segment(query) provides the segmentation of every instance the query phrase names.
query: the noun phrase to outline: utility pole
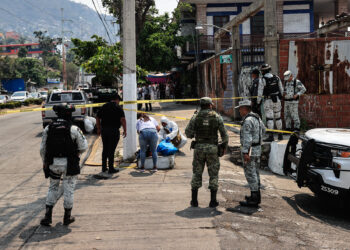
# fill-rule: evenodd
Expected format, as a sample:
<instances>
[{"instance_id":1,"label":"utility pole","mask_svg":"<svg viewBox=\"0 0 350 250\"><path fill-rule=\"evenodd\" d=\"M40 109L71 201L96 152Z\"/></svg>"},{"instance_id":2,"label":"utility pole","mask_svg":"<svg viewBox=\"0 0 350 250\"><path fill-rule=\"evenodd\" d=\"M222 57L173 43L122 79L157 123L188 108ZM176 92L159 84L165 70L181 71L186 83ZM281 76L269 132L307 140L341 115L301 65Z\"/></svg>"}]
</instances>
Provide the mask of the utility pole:
<instances>
[{"instance_id":1,"label":"utility pole","mask_svg":"<svg viewBox=\"0 0 350 250\"><path fill-rule=\"evenodd\" d=\"M62 47L62 73L64 89L67 89L66 66L65 53L64 36L64 27L63 8L61 8L61 29Z\"/></svg>"},{"instance_id":2,"label":"utility pole","mask_svg":"<svg viewBox=\"0 0 350 250\"><path fill-rule=\"evenodd\" d=\"M72 22L72 20L68 20L64 19L64 17L63 13L64 9L62 7L61 9L61 29L62 47L62 75L63 79L64 89L68 89L67 82L66 62L65 48L64 37L64 33L67 32L71 32L69 31L64 31L64 22L68 21Z\"/></svg>"},{"instance_id":3,"label":"utility pole","mask_svg":"<svg viewBox=\"0 0 350 250\"><path fill-rule=\"evenodd\" d=\"M272 71L274 73L278 74L279 69L278 48L278 43L279 37L278 39L276 20L277 20L276 15L277 17L276 10L276 0L264 0L264 32L265 38L264 36L265 50L265 62L271 65Z\"/></svg>"},{"instance_id":4,"label":"utility pole","mask_svg":"<svg viewBox=\"0 0 350 250\"><path fill-rule=\"evenodd\" d=\"M135 11L135 0L123 0L123 69L123 101L136 101L137 99L136 94L137 90L136 81L136 38ZM124 104L124 108L127 109L125 113L126 120L127 126L127 137L124 139L123 144L124 151L123 152L123 160L129 160L134 159L137 148L136 116L137 104Z\"/></svg>"},{"instance_id":5,"label":"utility pole","mask_svg":"<svg viewBox=\"0 0 350 250\"><path fill-rule=\"evenodd\" d=\"M232 55L233 59L232 60L232 65L233 91L233 95L234 97L238 97L239 93L238 92L238 88L239 78L241 66L241 54L240 41L240 37L239 24L238 24L232 27L232 35L231 33L232 41ZM235 121L237 120L239 116L238 111L239 110L235 109L234 110L233 116ZM234 105L232 106L237 106L239 100L235 99L233 101Z\"/></svg>"}]
</instances>

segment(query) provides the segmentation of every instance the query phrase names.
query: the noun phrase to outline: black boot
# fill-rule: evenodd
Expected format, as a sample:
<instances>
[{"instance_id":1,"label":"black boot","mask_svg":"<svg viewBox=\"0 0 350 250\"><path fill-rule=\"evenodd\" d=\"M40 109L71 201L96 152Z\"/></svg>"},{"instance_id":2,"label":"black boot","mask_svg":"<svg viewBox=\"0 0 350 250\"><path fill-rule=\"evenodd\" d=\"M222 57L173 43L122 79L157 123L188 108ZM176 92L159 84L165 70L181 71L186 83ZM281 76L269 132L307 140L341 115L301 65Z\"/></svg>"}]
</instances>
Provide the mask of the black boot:
<instances>
[{"instance_id":1,"label":"black boot","mask_svg":"<svg viewBox=\"0 0 350 250\"><path fill-rule=\"evenodd\" d=\"M218 190L211 190L211 200L209 204L209 207L213 208L218 206L219 204L216 199L217 191Z\"/></svg>"},{"instance_id":2,"label":"black boot","mask_svg":"<svg viewBox=\"0 0 350 250\"><path fill-rule=\"evenodd\" d=\"M273 133L269 132L268 135L268 136L265 140L264 138L264 142L270 142L274 141L274 138Z\"/></svg>"},{"instance_id":3,"label":"black boot","mask_svg":"<svg viewBox=\"0 0 350 250\"><path fill-rule=\"evenodd\" d=\"M102 172L106 172L107 171L107 167L106 166L102 166Z\"/></svg>"},{"instance_id":4,"label":"black boot","mask_svg":"<svg viewBox=\"0 0 350 250\"><path fill-rule=\"evenodd\" d=\"M111 174L120 172L118 171L120 170L113 168L115 167L109 167L108 173Z\"/></svg>"},{"instance_id":5,"label":"black boot","mask_svg":"<svg viewBox=\"0 0 350 250\"><path fill-rule=\"evenodd\" d=\"M70 209L65 208L64 218L63 223L64 225L68 225L74 222L75 220L75 218L71 216L71 209L72 211L71 207Z\"/></svg>"},{"instance_id":6,"label":"black boot","mask_svg":"<svg viewBox=\"0 0 350 250\"><path fill-rule=\"evenodd\" d=\"M192 199L190 203L192 207L198 207L198 198L197 200L198 194L198 189L192 189Z\"/></svg>"},{"instance_id":7,"label":"black boot","mask_svg":"<svg viewBox=\"0 0 350 250\"><path fill-rule=\"evenodd\" d=\"M284 138L283 139L283 134L279 133L278 136L278 140L283 140Z\"/></svg>"},{"instance_id":8,"label":"black boot","mask_svg":"<svg viewBox=\"0 0 350 250\"><path fill-rule=\"evenodd\" d=\"M261 202L261 193L259 188L258 193L258 204L262 203Z\"/></svg>"},{"instance_id":9,"label":"black boot","mask_svg":"<svg viewBox=\"0 0 350 250\"><path fill-rule=\"evenodd\" d=\"M52 222L52 216L53 206L46 205L46 210L45 217L41 220L40 224L46 226L50 226L50 225Z\"/></svg>"},{"instance_id":10,"label":"black boot","mask_svg":"<svg viewBox=\"0 0 350 250\"><path fill-rule=\"evenodd\" d=\"M247 200L243 201L240 202L241 207L242 206L253 207L258 207L259 201L259 191L252 191L251 193L251 197L248 197Z\"/></svg>"}]
</instances>

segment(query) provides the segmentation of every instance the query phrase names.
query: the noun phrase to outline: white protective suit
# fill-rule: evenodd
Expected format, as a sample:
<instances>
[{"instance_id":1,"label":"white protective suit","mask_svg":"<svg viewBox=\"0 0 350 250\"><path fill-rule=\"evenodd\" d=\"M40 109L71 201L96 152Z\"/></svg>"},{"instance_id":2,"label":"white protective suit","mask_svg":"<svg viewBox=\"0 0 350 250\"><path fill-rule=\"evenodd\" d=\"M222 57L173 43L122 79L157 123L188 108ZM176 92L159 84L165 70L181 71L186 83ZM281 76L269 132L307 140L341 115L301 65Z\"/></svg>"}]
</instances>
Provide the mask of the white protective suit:
<instances>
[{"instance_id":1,"label":"white protective suit","mask_svg":"<svg viewBox=\"0 0 350 250\"><path fill-rule=\"evenodd\" d=\"M159 141L161 141L168 138L171 140L173 140L178 134L179 133L181 137L181 141L179 145L178 144L178 148L182 148L187 142L187 138L180 132L176 123L167 119L167 118L163 116L161 119L161 123L165 123L167 124L166 127L162 127L159 133ZM170 131L170 134L169 132L168 134L166 130Z\"/></svg>"}]
</instances>

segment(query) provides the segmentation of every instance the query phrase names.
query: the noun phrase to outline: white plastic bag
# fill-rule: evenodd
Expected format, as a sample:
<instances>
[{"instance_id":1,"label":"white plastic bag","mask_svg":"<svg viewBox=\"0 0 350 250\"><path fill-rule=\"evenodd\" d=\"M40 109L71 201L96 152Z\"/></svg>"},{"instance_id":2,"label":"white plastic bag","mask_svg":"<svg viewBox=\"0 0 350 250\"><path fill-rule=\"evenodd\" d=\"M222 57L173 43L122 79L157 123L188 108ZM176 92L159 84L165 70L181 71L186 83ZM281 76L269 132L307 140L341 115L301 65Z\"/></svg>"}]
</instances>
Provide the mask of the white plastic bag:
<instances>
[{"instance_id":1,"label":"white plastic bag","mask_svg":"<svg viewBox=\"0 0 350 250\"><path fill-rule=\"evenodd\" d=\"M96 119L93 117L86 116L84 119L84 127L86 132L88 133L92 133L96 124Z\"/></svg>"}]
</instances>

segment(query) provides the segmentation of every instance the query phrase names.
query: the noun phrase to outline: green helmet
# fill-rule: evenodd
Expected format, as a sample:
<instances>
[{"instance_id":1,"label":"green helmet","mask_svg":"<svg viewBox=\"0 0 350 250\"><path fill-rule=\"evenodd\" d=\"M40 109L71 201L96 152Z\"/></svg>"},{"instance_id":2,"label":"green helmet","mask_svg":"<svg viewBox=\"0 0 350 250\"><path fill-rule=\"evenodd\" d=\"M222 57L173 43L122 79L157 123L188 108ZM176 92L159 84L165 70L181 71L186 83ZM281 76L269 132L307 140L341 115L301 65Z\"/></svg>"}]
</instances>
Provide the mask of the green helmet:
<instances>
[{"instance_id":1,"label":"green helmet","mask_svg":"<svg viewBox=\"0 0 350 250\"><path fill-rule=\"evenodd\" d=\"M202 97L200 100L200 105L213 104L212 99L209 97Z\"/></svg>"}]
</instances>

